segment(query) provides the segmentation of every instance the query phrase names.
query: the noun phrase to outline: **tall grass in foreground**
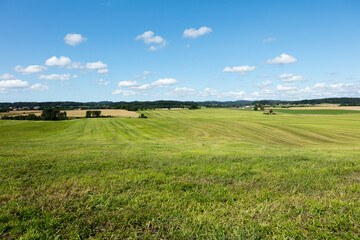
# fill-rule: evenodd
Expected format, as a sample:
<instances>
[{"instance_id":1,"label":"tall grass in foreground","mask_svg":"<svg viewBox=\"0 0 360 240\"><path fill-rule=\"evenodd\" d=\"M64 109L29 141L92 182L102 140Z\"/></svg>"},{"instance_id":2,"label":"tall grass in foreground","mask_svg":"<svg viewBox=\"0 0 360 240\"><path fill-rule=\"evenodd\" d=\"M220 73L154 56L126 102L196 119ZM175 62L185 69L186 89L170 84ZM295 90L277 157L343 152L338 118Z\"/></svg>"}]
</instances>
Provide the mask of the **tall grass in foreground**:
<instances>
[{"instance_id":1,"label":"tall grass in foreground","mask_svg":"<svg viewBox=\"0 0 360 240\"><path fill-rule=\"evenodd\" d=\"M360 237L360 164L360 114L328 115L323 116L285 115L267 116L260 112L225 109L201 109L203 110L155 111L144 112L148 119L82 119L57 122L0 121L0 237L9 239L86 238L181 239L197 238L208 239L244 239L283 238L354 239Z\"/></svg>"}]
</instances>

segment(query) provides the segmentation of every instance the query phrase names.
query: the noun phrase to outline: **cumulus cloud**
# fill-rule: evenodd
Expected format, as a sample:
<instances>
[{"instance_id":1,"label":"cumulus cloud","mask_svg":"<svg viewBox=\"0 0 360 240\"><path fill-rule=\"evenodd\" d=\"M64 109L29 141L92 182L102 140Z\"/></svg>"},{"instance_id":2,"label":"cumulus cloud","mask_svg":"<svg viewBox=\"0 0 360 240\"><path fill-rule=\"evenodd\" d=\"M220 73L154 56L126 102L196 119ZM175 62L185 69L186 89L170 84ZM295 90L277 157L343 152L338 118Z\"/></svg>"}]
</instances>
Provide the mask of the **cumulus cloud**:
<instances>
[{"instance_id":1,"label":"cumulus cloud","mask_svg":"<svg viewBox=\"0 0 360 240\"><path fill-rule=\"evenodd\" d=\"M92 70L97 70L98 73L103 74L107 74L108 72L108 68L107 64L104 63L100 61L97 62L87 63L86 66L87 69Z\"/></svg>"},{"instance_id":2,"label":"cumulus cloud","mask_svg":"<svg viewBox=\"0 0 360 240\"><path fill-rule=\"evenodd\" d=\"M265 63L268 64L287 64L296 63L297 61L298 60L294 57L285 53L282 54L272 59L270 59Z\"/></svg>"},{"instance_id":3,"label":"cumulus cloud","mask_svg":"<svg viewBox=\"0 0 360 240\"><path fill-rule=\"evenodd\" d=\"M170 85L178 83L176 79L170 78L165 78L163 79L158 79L158 80L153 82L152 84L153 86L157 86Z\"/></svg>"},{"instance_id":4,"label":"cumulus cloud","mask_svg":"<svg viewBox=\"0 0 360 240\"><path fill-rule=\"evenodd\" d=\"M15 76L11 74L6 73L2 75L0 75L0 79L9 80L13 80L17 78Z\"/></svg>"},{"instance_id":5,"label":"cumulus cloud","mask_svg":"<svg viewBox=\"0 0 360 240\"><path fill-rule=\"evenodd\" d=\"M122 95L124 96L135 95L138 93L134 91L124 90L116 90L111 93L114 95Z\"/></svg>"},{"instance_id":6,"label":"cumulus cloud","mask_svg":"<svg viewBox=\"0 0 360 240\"><path fill-rule=\"evenodd\" d=\"M252 71L256 69L256 66L242 65L244 66L237 66L229 67L225 67L223 70L223 72L239 72L240 74L244 74L248 72Z\"/></svg>"},{"instance_id":7,"label":"cumulus cloud","mask_svg":"<svg viewBox=\"0 0 360 240\"><path fill-rule=\"evenodd\" d=\"M88 69L94 70L107 68L107 64L105 64L100 61L96 62L88 63L86 65L87 70Z\"/></svg>"},{"instance_id":8,"label":"cumulus cloud","mask_svg":"<svg viewBox=\"0 0 360 240\"><path fill-rule=\"evenodd\" d=\"M214 89L209 88L205 88L202 92L199 93L199 96L205 97L210 96L219 96L220 94L220 92Z\"/></svg>"},{"instance_id":9,"label":"cumulus cloud","mask_svg":"<svg viewBox=\"0 0 360 240\"><path fill-rule=\"evenodd\" d=\"M58 80L63 81L72 79L71 78L71 74L52 74L48 75L41 75L40 74L39 79L52 80ZM76 78L77 76L78 75L74 75L73 78Z\"/></svg>"},{"instance_id":10,"label":"cumulus cloud","mask_svg":"<svg viewBox=\"0 0 360 240\"><path fill-rule=\"evenodd\" d=\"M118 87L133 87L138 85L138 82L136 81L121 81L118 83Z\"/></svg>"},{"instance_id":11,"label":"cumulus cloud","mask_svg":"<svg viewBox=\"0 0 360 240\"><path fill-rule=\"evenodd\" d=\"M262 82L254 85L254 86L262 88L262 87L266 87L272 84L273 83L269 80Z\"/></svg>"},{"instance_id":12,"label":"cumulus cloud","mask_svg":"<svg viewBox=\"0 0 360 240\"><path fill-rule=\"evenodd\" d=\"M353 82L351 83L337 83L333 84L323 83L318 83L299 89L293 84L283 85L279 85L274 89L265 89L259 92L255 92L250 94L258 99L281 99L292 100L307 99L322 98L345 97L360 97L360 82Z\"/></svg>"},{"instance_id":13,"label":"cumulus cloud","mask_svg":"<svg viewBox=\"0 0 360 240\"><path fill-rule=\"evenodd\" d=\"M45 71L47 68L43 66L37 65L31 65L25 68L24 68L20 65L18 65L13 69L17 72L19 72L23 74L24 75L32 74L35 73L39 73Z\"/></svg>"},{"instance_id":14,"label":"cumulus cloud","mask_svg":"<svg viewBox=\"0 0 360 240\"><path fill-rule=\"evenodd\" d=\"M75 69L82 69L85 67L79 62L72 62L70 58L69 57L61 56L59 58L55 56L52 57L46 60L45 65L50 66L58 67L62 68Z\"/></svg>"},{"instance_id":15,"label":"cumulus cloud","mask_svg":"<svg viewBox=\"0 0 360 240\"><path fill-rule=\"evenodd\" d=\"M58 58L55 56L52 57L46 60L45 65L48 66L64 67L70 64L71 63L71 59L67 57L63 56L61 56Z\"/></svg>"},{"instance_id":16,"label":"cumulus cloud","mask_svg":"<svg viewBox=\"0 0 360 240\"><path fill-rule=\"evenodd\" d=\"M88 39L84 37L80 34L74 33L68 33L64 38L65 43L69 45L74 46L82 42L87 40Z\"/></svg>"},{"instance_id":17,"label":"cumulus cloud","mask_svg":"<svg viewBox=\"0 0 360 240\"><path fill-rule=\"evenodd\" d=\"M71 69L82 69L85 67L79 62L74 62L70 63L67 67L66 65L66 68Z\"/></svg>"},{"instance_id":18,"label":"cumulus cloud","mask_svg":"<svg viewBox=\"0 0 360 240\"><path fill-rule=\"evenodd\" d=\"M138 40L143 40L144 43L148 45L150 45L149 50L154 51L164 47L167 45L167 40L164 39L160 36L154 35L156 34L152 31L147 31L142 34L137 36L135 39Z\"/></svg>"},{"instance_id":19,"label":"cumulus cloud","mask_svg":"<svg viewBox=\"0 0 360 240\"><path fill-rule=\"evenodd\" d=\"M0 81L0 92L2 93L6 93L10 90L14 91L23 90L47 90L49 89L48 86L41 84L37 83L32 85L29 87L29 83L26 81L24 81L17 79L13 80L6 80Z\"/></svg>"},{"instance_id":20,"label":"cumulus cloud","mask_svg":"<svg viewBox=\"0 0 360 240\"><path fill-rule=\"evenodd\" d=\"M312 86L309 86L299 90L299 94L312 96L323 97L342 97L359 96L360 92L360 83L358 82L355 82L351 83L337 83L333 84L321 83L317 83Z\"/></svg>"},{"instance_id":21,"label":"cumulus cloud","mask_svg":"<svg viewBox=\"0 0 360 240\"><path fill-rule=\"evenodd\" d=\"M131 87L129 88L136 90L146 90L151 88L153 86L150 84L142 84L142 85Z\"/></svg>"},{"instance_id":22,"label":"cumulus cloud","mask_svg":"<svg viewBox=\"0 0 360 240\"><path fill-rule=\"evenodd\" d=\"M6 89L7 88L24 88L28 86L29 85L27 81L24 81L16 79L14 80L4 80L0 81L0 88Z\"/></svg>"},{"instance_id":23,"label":"cumulus cloud","mask_svg":"<svg viewBox=\"0 0 360 240\"><path fill-rule=\"evenodd\" d=\"M37 84L33 84L30 88L32 90L47 90L50 88L47 86L42 84L36 83Z\"/></svg>"},{"instance_id":24,"label":"cumulus cloud","mask_svg":"<svg viewBox=\"0 0 360 240\"><path fill-rule=\"evenodd\" d=\"M213 31L211 28L204 26L197 29L197 30L193 28L187 29L186 28L183 34L183 37L186 38L190 38L194 39L205 34L207 34Z\"/></svg>"},{"instance_id":25,"label":"cumulus cloud","mask_svg":"<svg viewBox=\"0 0 360 240\"><path fill-rule=\"evenodd\" d=\"M285 74L281 74L279 77L282 81L287 82L301 81L305 80L303 76L295 76L294 74L290 74L284 73Z\"/></svg>"},{"instance_id":26,"label":"cumulus cloud","mask_svg":"<svg viewBox=\"0 0 360 240\"><path fill-rule=\"evenodd\" d=\"M183 87L177 87L171 91L166 93L167 96L179 97L183 97L191 95L194 95L196 93L195 89L191 88Z\"/></svg>"}]
</instances>

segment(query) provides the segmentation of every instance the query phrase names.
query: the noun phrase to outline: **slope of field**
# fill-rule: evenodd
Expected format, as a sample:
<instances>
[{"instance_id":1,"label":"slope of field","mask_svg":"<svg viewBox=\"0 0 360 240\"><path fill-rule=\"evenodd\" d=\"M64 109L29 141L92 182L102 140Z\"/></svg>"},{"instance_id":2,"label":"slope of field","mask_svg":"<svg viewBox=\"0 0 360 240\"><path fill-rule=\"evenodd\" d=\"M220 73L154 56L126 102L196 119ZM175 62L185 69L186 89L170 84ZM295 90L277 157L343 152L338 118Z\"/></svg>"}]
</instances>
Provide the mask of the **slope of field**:
<instances>
[{"instance_id":1,"label":"slope of field","mask_svg":"<svg viewBox=\"0 0 360 240\"><path fill-rule=\"evenodd\" d=\"M274 109L274 112L279 113L299 114L324 114L328 115L339 114L359 114L360 112L360 111L356 110L337 109L327 109L321 108L317 109L307 108L291 108L289 109Z\"/></svg>"},{"instance_id":2,"label":"slope of field","mask_svg":"<svg viewBox=\"0 0 360 240\"><path fill-rule=\"evenodd\" d=\"M0 121L0 238L45 239L49 238L164 239L228 239L301 238L348 239L360 237L360 153L360 114L318 115L264 115L260 112L229 109L200 109L202 110L145 111L146 119L130 118L78 119L57 122L31 121Z\"/></svg>"}]
</instances>

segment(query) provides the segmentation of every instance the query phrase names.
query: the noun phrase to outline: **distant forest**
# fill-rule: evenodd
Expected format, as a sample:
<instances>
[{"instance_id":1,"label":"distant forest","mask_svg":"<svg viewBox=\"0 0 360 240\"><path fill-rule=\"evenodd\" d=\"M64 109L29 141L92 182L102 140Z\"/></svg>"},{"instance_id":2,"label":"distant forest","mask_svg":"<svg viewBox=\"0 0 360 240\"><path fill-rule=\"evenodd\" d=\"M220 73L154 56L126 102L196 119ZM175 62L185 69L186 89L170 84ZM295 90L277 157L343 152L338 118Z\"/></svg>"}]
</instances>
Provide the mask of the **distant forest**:
<instances>
[{"instance_id":1,"label":"distant forest","mask_svg":"<svg viewBox=\"0 0 360 240\"><path fill-rule=\"evenodd\" d=\"M238 107L259 104L270 106L274 106L281 105L285 107L288 105L308 105L328 103L329 104L339 104L342 106L360 106L360 98L325 98L323 99L315 99L295 101L266 100L254 101L238 100L240 101L205 101L201 102L191 101L168 101L164 100L158 101L144 101L122 102L100 101L102 102L71 102L67 101L57 102L8 102L0 103L0 111L7 111L11 109L36 109L40 110L48 108L55 108L65 110L69 110L81 108L82 109L124 109L132 111L160 108L187 108L191 106L202 106L210 108L225 107Z\"/></svg>"}]
</instances>

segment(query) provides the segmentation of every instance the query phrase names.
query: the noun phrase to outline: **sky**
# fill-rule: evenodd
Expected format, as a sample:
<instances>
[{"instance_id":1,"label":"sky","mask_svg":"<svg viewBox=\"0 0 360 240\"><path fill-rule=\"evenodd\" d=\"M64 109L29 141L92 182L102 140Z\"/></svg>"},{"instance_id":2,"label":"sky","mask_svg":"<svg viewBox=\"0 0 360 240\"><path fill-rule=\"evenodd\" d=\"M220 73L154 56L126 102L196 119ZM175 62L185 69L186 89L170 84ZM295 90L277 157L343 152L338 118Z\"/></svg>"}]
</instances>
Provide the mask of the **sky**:
<instances>
[{"instance_id":1,"label":"sky","mask_svg":"<svg viewBox=\"0 0 360 240\"><path fill-rule=\"evenodd\" d=\"M31 101L99 101L190 100L199 101L260 100L264 99L283 100L295 100L334 97L360 97L360 1L356 0L226 0L222 1L208 0L113 0L109 1L81 0L74 1L46 0L0 0L0 102Z\"/></svg>"}]
</instances>

